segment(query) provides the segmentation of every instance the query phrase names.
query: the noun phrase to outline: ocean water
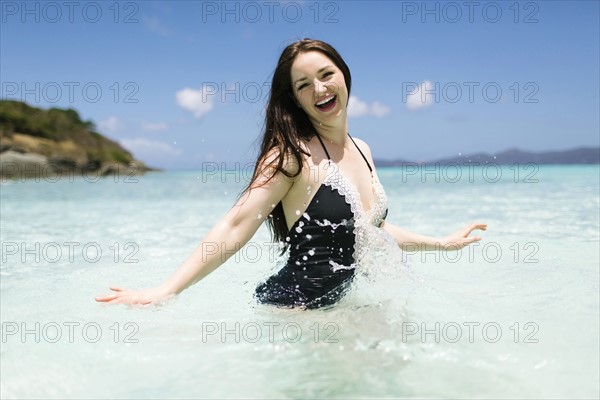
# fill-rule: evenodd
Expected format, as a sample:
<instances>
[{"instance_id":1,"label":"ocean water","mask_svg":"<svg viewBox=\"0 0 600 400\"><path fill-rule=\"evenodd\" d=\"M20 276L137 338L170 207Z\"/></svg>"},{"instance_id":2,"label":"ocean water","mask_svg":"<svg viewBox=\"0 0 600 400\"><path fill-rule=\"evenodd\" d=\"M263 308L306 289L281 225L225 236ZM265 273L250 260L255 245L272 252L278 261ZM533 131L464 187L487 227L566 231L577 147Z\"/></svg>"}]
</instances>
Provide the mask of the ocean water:
<instances>
[{"instance_id":1,"label":"ocean water","mask_svg":"<svg viewBox=\"0 0 600 400\"><path fill-rule=\"evenodd\" d=\"M250 243L209 276L162 307L107 306L94 302L94 297L107 293L109 284L137 288L155 286L177 268L230 206L245 183L241 176L207 174L200 171L156 172L140 177L49 179L4 182L0 187L1 213L1 398L283 398L599 398L599 309L600 175L599 166L520 166L420 169L409 167L378 170L389 200L388 222L430 236L444 236L475 220L489 224L480 244L455 252L403 252L386 246L385 236L373 239L370 257L347 297L333 309L307 311L284 310L256 304L252 296L254 287L277 268L277 249L271 245L267 229L262 226Z\"/></svg>"}]
</instances>

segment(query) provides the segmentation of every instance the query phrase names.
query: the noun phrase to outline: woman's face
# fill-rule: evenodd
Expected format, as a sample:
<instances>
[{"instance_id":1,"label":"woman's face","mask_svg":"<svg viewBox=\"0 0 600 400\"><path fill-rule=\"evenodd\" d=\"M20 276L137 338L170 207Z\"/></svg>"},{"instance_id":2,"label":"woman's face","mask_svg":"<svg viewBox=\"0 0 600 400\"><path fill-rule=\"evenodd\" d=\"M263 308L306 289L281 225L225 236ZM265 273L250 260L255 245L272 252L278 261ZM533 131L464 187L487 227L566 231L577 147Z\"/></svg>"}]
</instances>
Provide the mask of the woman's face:
<instances>
[{"instance_id":1,"label":"woman's face","mask_svg":"<svg viewBox=\"0 0 600 400\"><path fill-rule=\"evenodd\" d=\"M348 100L348 94L343 73L326 55L317 51L300 53L293 62L291 70L292 88L296 101L312 121L321 122L329 122L340 117L344 117Z\"/></svg>"}]
</instances>

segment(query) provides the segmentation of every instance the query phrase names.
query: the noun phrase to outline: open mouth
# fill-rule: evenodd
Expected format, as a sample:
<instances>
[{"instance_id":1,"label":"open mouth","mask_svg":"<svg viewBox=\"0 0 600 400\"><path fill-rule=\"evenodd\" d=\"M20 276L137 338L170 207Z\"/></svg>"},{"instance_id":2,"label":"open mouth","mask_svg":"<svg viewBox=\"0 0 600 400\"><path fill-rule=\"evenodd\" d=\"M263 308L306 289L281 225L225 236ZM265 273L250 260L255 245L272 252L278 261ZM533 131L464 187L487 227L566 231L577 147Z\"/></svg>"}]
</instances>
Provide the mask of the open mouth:
<instances>
[{"instance_id":1,"label":"open mouth","mask_svg":"<svg viewBox=\"0 0 600 400\"><path fill-rule=\"evenodd\" d=\"M338 96L334 95L332 97L323 99L315 104L315 107L322 111L328 111L332 109L336 104L337 97Z\"/></svg>"}]
</instances>

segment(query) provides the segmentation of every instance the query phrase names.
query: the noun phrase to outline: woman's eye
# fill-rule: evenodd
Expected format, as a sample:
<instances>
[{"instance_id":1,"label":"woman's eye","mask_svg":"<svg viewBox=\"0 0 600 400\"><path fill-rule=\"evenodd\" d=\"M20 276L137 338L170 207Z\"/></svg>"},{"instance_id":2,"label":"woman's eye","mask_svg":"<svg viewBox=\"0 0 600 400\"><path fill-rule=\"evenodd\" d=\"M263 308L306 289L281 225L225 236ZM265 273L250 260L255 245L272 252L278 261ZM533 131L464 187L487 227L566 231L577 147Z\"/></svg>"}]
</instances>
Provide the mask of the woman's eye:
<instances>
[{"instance_id":1,"label":"woman's eye","mask_svg":"<svg viewBox=\"0 0 600 400\"><path fill-rule=\"evenodd\" d=\"M333 72L327 72L322 76L325 77L329 76L333 74Z\"/></svg>"},{"instance_id":2,"label":"woman's eye","mask_svg":"<svg viewBox=\"0 0 600 400\"><path fill-rule=\"evenodd\" d=\"M296 89L299 91L303 89L308 85L306 83L301 85Z\"/></svg>"}]
</instances>

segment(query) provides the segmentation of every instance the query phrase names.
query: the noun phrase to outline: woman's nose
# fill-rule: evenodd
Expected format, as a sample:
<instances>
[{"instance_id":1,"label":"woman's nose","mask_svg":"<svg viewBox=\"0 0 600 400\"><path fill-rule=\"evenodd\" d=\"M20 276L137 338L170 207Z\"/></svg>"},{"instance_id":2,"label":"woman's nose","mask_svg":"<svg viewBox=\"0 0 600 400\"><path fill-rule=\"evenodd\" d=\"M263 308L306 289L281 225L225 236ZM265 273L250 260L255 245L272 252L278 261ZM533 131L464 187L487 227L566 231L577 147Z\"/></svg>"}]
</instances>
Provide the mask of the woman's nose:
<instances>
[{"instance_id":1,"label":"woman's nose","mask_svg":"<svg viewBox=\"0 0 600 400\"><path fill-rule=\"evenodd\" d=\"M315 88L315 94L320 95L325 94L327 91L327 86L322 82L317 80L317 81L314 82Z\"/></svg>"}]
</instances>

